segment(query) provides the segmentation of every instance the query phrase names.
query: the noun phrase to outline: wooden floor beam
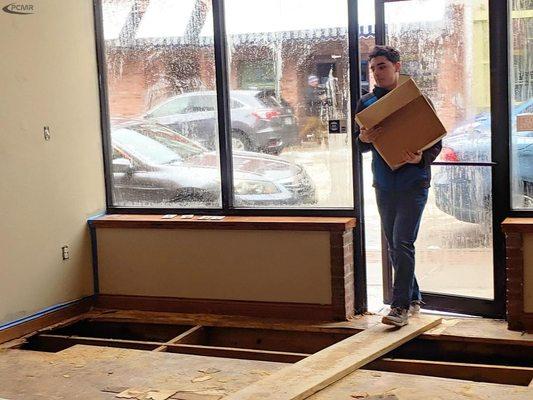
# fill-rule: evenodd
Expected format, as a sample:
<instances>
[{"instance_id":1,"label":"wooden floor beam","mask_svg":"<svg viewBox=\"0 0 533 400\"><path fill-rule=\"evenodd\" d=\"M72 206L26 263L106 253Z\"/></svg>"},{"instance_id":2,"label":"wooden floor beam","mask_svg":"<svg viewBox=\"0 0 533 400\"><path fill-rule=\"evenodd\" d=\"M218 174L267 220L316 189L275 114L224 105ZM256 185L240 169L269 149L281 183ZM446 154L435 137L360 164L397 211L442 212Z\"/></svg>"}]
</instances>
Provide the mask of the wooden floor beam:
<instances>
[{"instance_id":1,"label":"wooden floor beam","mask_svg":"<svg viewBox=\"0 0 533 400\"><path fill-rule=\"evenodd\" d=\"M374 361L366 365L364 369L428 376L467 380L481 382L527 386L533 378L533 368L509 366L450 362L419 360L382 358Z\"/></svg>"},{"instance_id":2,"label":"wooden floor beam","mask_svg":"<svg viewBox=\"0 0 533 400\"><path fill-rule=\"evenodd\" d=\"M410 324L398 329L379 324L333 345L317 353L281 370L274 374L240 391L229 396L226 400L298 400L304 399L354 371L366 364L378 358L415 337L421 333L440 324L441 318L421 315L410 319Z\"/></svg>"},{"instance_id":3,"label":"wooden floor beam","mask_svg":"<svg viewBox=\"0 0 533 400\"><path fill-rule=\"evenodd\" d=\"M186 341L191 337L198 333L198 332L204 328L201 325L197 325L177 336L169 341L165 343L165 345L160 346L153 350L154 351L158 352L167 350L169 344L175 344L180 343Z\"/></svg>"}]
</instances>

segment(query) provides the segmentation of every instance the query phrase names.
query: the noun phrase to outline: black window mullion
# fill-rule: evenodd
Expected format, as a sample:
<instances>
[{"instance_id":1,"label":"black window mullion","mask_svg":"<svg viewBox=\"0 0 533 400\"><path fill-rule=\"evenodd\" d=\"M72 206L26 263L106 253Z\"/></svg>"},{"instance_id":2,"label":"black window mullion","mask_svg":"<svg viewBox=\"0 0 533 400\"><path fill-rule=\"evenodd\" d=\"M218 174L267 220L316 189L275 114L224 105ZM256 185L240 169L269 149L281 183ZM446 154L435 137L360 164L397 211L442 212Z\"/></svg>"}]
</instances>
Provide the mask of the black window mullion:
<instances>
[{"instance_id":1,"label":"black window mullion","mask_svg":"<svg viewBox=\"0 0 533 400\"><path fill-rule=\"evenodd\" d=\"M362 156L357 148L354 140L352 140L352 168L354 212L357 222L357 224L354 230L353 245L354 253L355 297L355 309L356 313L362 313L367 311L368 304L367 299L366 258L365 243L364 205L363 192L363 171ZM348 31L350 87L350 111L349 115L352 116L350 123L352 133L356 130L356 124L354 118L356 106L360 96L360 64L359 41L358 3L357 0L348 0Z\"/></svg>"},{"instance_id":2,"label":"black window mullion","mask_svg":"<svg viewBox=\"0 0 533 400\"><path fill-rule=\"evenodd\" d=\"M498 164L498 168L492 168L493 230L494 264L494 300L498 315L505 315L505 292L506 282L505 259L505 246L504 237L499 225L509 213L511 196L510 183L510 126L509 77L509 5L507 1L489 0L490 69L491 75L490 87L491 93L491 147L492 161Z\"/></svg>"},{"instance_id":3,"label":"black window mullion","mask_svg":"<svg viewBox=\"0 0 533 400\"><path fill-rule=\"evenodd\" d=\"M375 0L375 41L375 45L385 45L385 19L384 4L387 0Z\"/></svg>"},{"instance_id":4,"label":"black window mullion","mask_svg":"<svg viewBox=\"0 0 533 400\"><path fill-rule=\"evenodd\" d=\"M100 120L102 143L104 178L105 182L106 212L109 213L113 205L113 195L112 152L111 135L108 93L106 63L104 40L103 23L102 0L94 0L93 3L96 53L99 91L100 115Z\"/></svg>"},{"instance_id":5,"label":"black window mullion","mask_svg":"<svg viewBox=\"0 0 533 400\"><path fill-rule=\"evenodd\" d=\"M382 288L383 294L383 299L384 303L389 304L392 302L392 295L393 277L392 270L393 268L389 258L387 242L382 229L381 230L381 242L382 264L382 280L383 284ZM385 4L386 0L374 0L375 14L375 45L384 45L386 40L385 31Z\"/></svg>"},{"instance_id":6,"label":"black window mullion","mask_svg":"<svg viewBox=\"0 0 533 400\"><path fill-rule=\"evenodd\" d=\"M229 101L229 94L227 54L225 21L224 6L224 0L212 0L213 11L215 63L216 80L217 102L218 130L221 181L222 209L226 212L233 208L233 169L231 143L231 123Z\"/></svg>"}]
</instances>

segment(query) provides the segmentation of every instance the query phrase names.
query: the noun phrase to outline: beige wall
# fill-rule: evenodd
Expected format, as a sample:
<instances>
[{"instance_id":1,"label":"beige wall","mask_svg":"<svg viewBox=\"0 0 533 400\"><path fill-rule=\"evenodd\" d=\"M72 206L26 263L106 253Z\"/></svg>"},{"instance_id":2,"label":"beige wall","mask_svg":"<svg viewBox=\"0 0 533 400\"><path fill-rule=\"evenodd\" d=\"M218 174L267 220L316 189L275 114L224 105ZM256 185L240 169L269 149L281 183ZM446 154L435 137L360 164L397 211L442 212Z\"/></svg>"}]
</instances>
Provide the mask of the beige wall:
<instances>
[{"instance_id":1,"label":"beige wall","mask_svg":"<svg viewBox=\"0 0 533 400\"><path fill-rule=\"evenodd\" d=\"M100 288L101 294L111 294L233 300L289 302L331 304L330 245L329 232L250 231L212 230L179 230L109 229L103 228L97 230Z\"/></svg>"},{"instance_id":2,"label":"beige wall","mask_svg":"<svg viewBox=\"0 0 533 400\"><path fill-rule=\"evenodd\" d=\"M524 311L526 312L533 313L533 234L523 234L523 240L524 272Z\"/></svg>"},{"instance_id":3,"label":"beige wall","mask_svg":"<svg viewBox=\"0 0 533 400\"><path fill-rule=\"evenodd\" d=\"M37 11L32 15L10 15L0 10L0 179L2 186L0 195L0 324L30 315L44 308L92 294L92 274L90 242L86 226L86 218L105 209L99 117L99 108L92 0L35 0L23 3L33 4ZM61 246L66 244L70 246L70 260L62 261ZM44 141L43 135L43 125L51 127L51 141ZM7 5L11 1L1 0L0 7Z\"/></svg>"}]
</instances>

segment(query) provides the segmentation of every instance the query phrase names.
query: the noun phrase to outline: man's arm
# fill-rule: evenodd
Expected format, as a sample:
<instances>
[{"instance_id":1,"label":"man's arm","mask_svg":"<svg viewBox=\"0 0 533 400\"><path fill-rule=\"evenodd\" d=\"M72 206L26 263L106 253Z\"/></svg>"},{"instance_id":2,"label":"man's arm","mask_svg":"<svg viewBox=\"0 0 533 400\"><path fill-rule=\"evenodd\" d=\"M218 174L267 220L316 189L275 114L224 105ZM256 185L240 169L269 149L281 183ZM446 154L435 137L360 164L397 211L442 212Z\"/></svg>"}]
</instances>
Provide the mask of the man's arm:
<instances>
[{"instance_id":1,"label":"man's arm","mask_svg":"<svg viewBox=\"0 0 533 400\"><path fill-rule=\"evenodd\" d=\"M430 165L433 163L440 153L442 149L442 140L439 140L438 142L431 147L423 151L422 158L420 165L425 167Z\"/></svg>"},{"instance_id":2,"label":"man's arm","mask_svg":"<svg viewBox=\"0 0 533 400\"><path fill-rule=\"evenodd\" d=\"M372 148L372 144L363 142L359 139L360 132L360 128L358 124L356 122L355 125L355 130L354 132L356 144L359 149L359 151L363 152L367 152L371 150ZM361 101L359 99L359 101L356 107L355 114L356 114L363 110L363 106Z\"/></svg>"}]
</instances>

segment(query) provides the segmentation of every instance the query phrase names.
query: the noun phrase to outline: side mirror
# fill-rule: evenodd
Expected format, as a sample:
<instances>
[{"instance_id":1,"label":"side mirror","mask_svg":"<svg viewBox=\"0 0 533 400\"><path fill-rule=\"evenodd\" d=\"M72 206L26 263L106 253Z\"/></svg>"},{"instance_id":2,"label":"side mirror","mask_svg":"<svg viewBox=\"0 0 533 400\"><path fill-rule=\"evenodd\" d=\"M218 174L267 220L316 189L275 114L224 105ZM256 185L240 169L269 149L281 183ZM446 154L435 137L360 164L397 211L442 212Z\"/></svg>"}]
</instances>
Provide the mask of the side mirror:
<instances>
[{"instance_id":1,"label":"side mirror","mask_svg":"<svg viewBox=\"0 0 533 400\"><path fill-rule=\"evenodd\" d=\"M117 158L112 161L112 165L113 173L128 173L132 171L133 167L133 166L130 160L125 158Z\"/></svg>"}]
</instances>

